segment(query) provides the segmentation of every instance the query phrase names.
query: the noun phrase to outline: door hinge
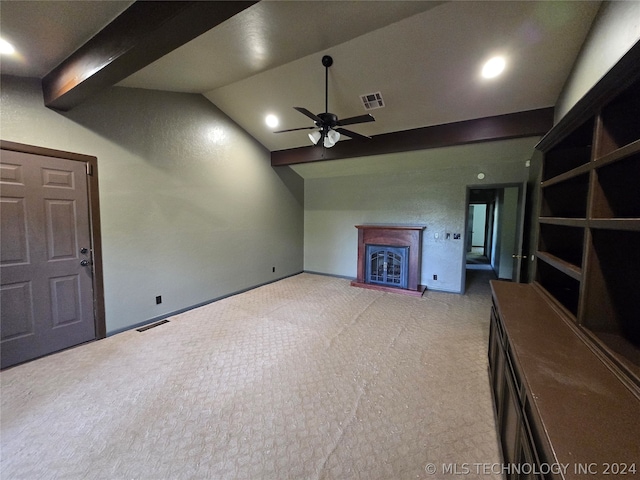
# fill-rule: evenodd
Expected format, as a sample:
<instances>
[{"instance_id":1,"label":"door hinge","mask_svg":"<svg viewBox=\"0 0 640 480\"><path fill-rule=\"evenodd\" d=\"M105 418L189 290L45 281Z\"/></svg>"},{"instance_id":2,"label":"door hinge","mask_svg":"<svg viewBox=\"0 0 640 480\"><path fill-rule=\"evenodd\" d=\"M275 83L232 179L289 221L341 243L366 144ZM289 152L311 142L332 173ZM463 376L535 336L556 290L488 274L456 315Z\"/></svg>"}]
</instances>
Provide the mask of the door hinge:
<instances>
[{"instance_id":1,"label":"door hinge","mask_svg":"<svg viewBox=\"0 0 640 480\"><path fill-rule=\"evenodd\" d=\"M88 176L92 176L93 174L93 169L91 164L87 162L86 165L86 173Z\"/></svg>"}]
</instances>

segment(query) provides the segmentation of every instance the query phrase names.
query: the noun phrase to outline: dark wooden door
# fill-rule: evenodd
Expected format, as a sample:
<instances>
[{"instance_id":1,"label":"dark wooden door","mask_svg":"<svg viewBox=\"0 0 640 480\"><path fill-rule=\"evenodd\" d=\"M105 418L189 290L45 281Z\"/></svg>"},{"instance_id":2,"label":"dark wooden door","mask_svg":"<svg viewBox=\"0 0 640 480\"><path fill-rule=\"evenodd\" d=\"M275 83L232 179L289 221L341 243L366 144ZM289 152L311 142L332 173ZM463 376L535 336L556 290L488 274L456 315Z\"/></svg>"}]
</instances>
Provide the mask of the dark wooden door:
<instances>
[{"instance_id":1,"label":"dark wooden door","mask_svg":"<svg viewBox=\"0 0 640 480\"><path fill-rule=\"evenodd\" d=\"M3 368L91 340L96 338L91 260L91 236L87 189L86 164L82 162L3 150L0 160L0 251L0 318L1 364Z\"/></svg>"}]
</instances>

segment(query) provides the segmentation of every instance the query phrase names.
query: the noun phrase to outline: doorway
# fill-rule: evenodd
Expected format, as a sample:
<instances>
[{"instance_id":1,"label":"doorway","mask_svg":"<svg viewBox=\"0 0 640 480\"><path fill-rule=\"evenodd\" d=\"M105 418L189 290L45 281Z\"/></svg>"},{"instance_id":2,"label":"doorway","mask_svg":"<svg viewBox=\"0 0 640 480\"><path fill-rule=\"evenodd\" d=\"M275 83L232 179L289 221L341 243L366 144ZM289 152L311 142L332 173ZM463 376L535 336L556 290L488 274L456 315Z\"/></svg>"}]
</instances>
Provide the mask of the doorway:
<instances>
[{"instance_id":1,"label":"doorway","mask_svg":"<svg viewBox=\"0 0 640 480\"><path fill-rule=\"evenodd\" d=\"M466 250L466 269L491 269L493 256L494 234L494 222L496 211L495 206L498 193L497 189L473 189L468 193L469 197L467 205Z\"/></svg>"},{"instance_id":2,"label":"doorway","mask_svg":"<svg viewBox=\"0 0 640 480\"><path fill-rule=\"evenodd\" d=\"M0 322L1 367L5 368L105 336L104 302L102 280L96 157L92 157L7 142L1 142L0 181L2 185L1 212L2 229L0 273L2 278L0 292L3 307Z\"/></svg>"},{"instance_id":3,"label":"doorway","mask_svg":"<svg viewBox=\"0 0 640 480\"><path fill-rule=\"evenodd\" d=\"M524 184L502 184L489 186L471 186L467 188L467 204L465 264L464 275L469 270L492 270L497 278L519 282L521 273L524 208L526 191Z\"/></svg>"}]
</instances>

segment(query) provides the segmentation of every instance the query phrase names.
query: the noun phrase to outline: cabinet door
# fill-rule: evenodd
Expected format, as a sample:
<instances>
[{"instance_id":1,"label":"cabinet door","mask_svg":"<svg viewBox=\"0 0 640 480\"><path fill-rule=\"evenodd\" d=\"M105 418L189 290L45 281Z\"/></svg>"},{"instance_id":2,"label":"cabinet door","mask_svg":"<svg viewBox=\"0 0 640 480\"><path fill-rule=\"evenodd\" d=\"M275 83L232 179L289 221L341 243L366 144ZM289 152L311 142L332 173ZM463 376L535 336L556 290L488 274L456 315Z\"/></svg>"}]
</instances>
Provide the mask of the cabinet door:
<instances>
[{"instance_id":1,"label":"cabinet door","mask_svg":"<svg viewBox=\"0 0 640 480\"><path fill-rule=\"evenodd\" d=\"M498 335L494 310L492 309L490 324L489 338L488 351L488 357L489 369L492 380L495 374L494 370L496 365L496 354L499 340Z\"/></svg>"},{"instance_id":2,"label":"cabinet door","mask_svg":"<svg viewBox=\"0 0 640 480\"><path fill-rule=\"evenodd\" d=\"M500 434L503 457L505 464L513 465L517 464L519 460L521 421L521 415L520 406L514 384L512 380L509 376L505 376L502 406L502 412L500 424ZM506 476L510 479L518 478L517 475Z\"/></svg>"},{"instance_id":3,"label":"cabinet door","mask_svg":"<svg viewBox=\"0 0 640 480\"><path fill-rule=\"evenodd\" d=\"M505 355L503 349L498 322L500 322L492 310L490 345L489 349L491 357L490 361L491 369L491 384L495 407L496 417L500 424L502 414L502 410L505 375Z\"/></svg>"},{"instance_id":4,"label":"cabinet door","mask_svg":"<svg viewBox=\"0 0 640 480\"><path fill-rule=\"evenodd\" d=\"M543 480L539 473L540 469L536 467L536 462L533 454L529 438L526 433L526 429L521 424L519 443L519 463L521 468L520 473L516 478L519 480Z\"/></svg>"}]
</instances>

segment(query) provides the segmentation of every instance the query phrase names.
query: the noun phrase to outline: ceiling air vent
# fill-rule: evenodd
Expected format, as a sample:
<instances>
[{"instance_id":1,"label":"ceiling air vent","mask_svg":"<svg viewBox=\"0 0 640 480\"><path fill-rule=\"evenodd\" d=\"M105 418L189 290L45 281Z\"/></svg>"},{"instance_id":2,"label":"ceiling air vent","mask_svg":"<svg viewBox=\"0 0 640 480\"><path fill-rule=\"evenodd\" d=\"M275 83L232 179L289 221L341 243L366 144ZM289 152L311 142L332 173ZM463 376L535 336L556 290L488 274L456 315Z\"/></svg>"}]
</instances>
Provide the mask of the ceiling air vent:
<instances>
[{"instance_id":1,"label":"ceiling air vent","mask_svg":"<svg viewBox=\"0 0 640 480\"><path fill-rule=\"evenodd\" d=\"M360 97L363 103L365 110L369 110L381 108L385 107L383 99L380 92L377 92L369 94L361 95Z\"/></svg>"}]
</instances>

